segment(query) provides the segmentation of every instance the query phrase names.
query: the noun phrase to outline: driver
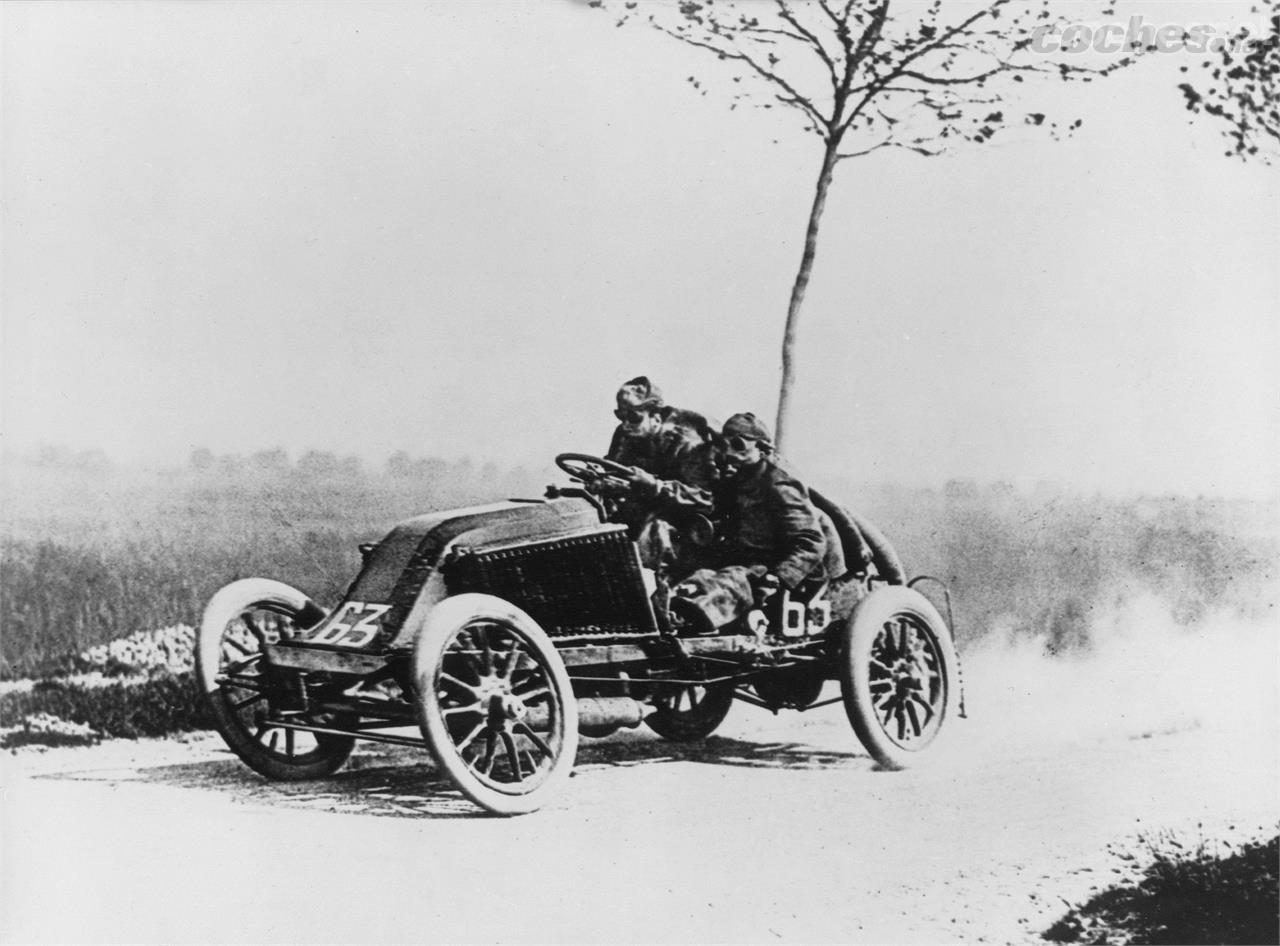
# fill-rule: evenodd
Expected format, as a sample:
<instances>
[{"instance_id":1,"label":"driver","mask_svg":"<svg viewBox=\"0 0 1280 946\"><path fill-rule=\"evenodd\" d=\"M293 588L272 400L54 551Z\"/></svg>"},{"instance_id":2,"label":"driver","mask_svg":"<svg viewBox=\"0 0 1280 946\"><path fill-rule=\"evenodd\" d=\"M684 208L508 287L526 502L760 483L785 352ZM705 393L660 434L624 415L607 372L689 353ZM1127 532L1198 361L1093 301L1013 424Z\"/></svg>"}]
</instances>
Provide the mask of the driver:
<instances>
[{"instance_id":1,"label":"driver","mask_svg":"<svg viewBox=\"0 0 1280 946\"><path fill-rule=\"evenodd\" d=\"M615 429L605 458L624 465L635 467L662 479L679 478L667 475L678 472L679 458L689 450L714 439L711 427L704 415L666 405L660 389L645 376L639 376L624 383L617 391L614 415L620 422Z\"/></svg>"},{"instance_id":2,"label":"driver","mask_svg":"<svg viewBox=\"0 0 1280 946\"><path fill-rule=\"evenodd\" d=\"M603 477L595 487L624 501L615 518L629 525L640 548L642 562L649 567L672 566L679 556L676 528L692 514L710 515L713 505L712 489L718 477L712 427L703 415L664 404L661 390L644 375L625 382L617 391L615 416L620 420L605 458L629 467L629 473Z\"/></svg>"},{"instance_id":3,"label":"driver","mask_svg":"<svg viewBox=\"0 0 1280 946\"><path fill-rule=\"evenodd\" d=\"M770 433L765 424L751 413L739 413L725 423L721 437L721 466L723 478L714 490L716 542L703 552L702 566L677 585L669 605L673 615L691 634L714 634L753 607L758 588L766 596L779 587L793 589L809 577L826 577L832 563L828 537L804 486L781 467L773 450Z\"/></svg>"}]
</instances>

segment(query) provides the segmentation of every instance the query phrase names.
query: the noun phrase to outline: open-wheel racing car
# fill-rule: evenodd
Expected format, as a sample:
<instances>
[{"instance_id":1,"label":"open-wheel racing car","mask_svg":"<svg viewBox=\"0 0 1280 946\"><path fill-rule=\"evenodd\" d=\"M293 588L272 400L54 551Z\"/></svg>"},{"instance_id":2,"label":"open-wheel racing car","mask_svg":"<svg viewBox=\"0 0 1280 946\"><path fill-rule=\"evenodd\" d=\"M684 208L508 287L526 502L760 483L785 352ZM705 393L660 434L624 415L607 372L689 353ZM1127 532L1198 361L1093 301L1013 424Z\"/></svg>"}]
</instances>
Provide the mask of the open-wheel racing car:
<instances>
[{"instance_id":1,"label":"open-wheel racing car","mask_svg":"<svg viewBox=\"0 0 1280 946\"><path fill-rule=\"evenodd\" d=\"M341 601L329 611L285 583L261 578L240 579L219 590L206 606L196 648L196 678L219 732L243 762L269 779L292 780L327 776L345 764L357 739L423 746L465 796L493 814L532 812L550 798L572 770L580 734L595 738L644 723L665 739L684 741L706 738L722 723L734 699L769 709L809 709L842 701L858 740L884 768L902 768L917 759L961 705L959 669L949 624L930 601L907 580L896 553L876 529L814 492L814 504L832 520L852 571L834 584L815 581L781 592L715 636L680 637L625 525L611 521L613 510L591 490L549 487L546 497L424 515L402 522L377 543L361 546L363 565ZM612 471L609 460L563 453L556 463L581 483ZM827 680L839 680L841 697L821 699Z\"/></svg>"}]
</instances>

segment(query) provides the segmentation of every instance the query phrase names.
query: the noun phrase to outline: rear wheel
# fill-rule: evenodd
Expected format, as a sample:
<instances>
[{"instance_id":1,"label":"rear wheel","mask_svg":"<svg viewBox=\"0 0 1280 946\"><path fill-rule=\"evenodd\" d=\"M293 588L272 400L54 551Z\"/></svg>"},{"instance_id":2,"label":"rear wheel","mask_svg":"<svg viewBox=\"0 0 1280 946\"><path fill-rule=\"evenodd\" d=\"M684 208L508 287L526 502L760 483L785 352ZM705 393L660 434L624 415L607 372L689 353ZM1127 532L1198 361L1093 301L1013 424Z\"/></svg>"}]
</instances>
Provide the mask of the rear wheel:
<instances>
[{"instance_id":1,"label":"rear wheel","mask_svg":"<svg viewBox=\"0 0 1280 946\"><path fill-rule=\"evenodd\" d=\"M752 680L752 686L758 696L775 712L783 708L804 710L819 699L827 678L824 666L812 664L799 665L763 671Z\"/></svg>"},{"instance_id":2,"label":"rear wheel","mask_svg":"<svg viewBox=\"0 0 1280 946\"><path fill-rule=\"evenodd\" d=\"M195 669L200 691L216 727L228 745L250 768L273 780L299 780L327 776L338 770L350 756L355 742L353 737L311 733L281 728L272 722L280 719L283 688L264 663L265 647L306 626L301 615L322 614L303 593L282 583L258 577L236 581L216 592L205 609L195 650Z\"/></svg>"},{"instance_id":3,"label":"rear wheel","mask_svg":"<svg viewBox=\"0 0 1280 946\"><path fill-rule=\"evenodd\" d=\"M654 696L655 711L645 718L648 726L665 739L678 742L694 741L709 737L724 720L732 704L734 687L731 683L713 684L677 684L663 685Z\"/></svg>"},{"instance_id":4,"label":"rear wheel","mask_svg":"<svg viewBox=\"0 0 1280 946\"><path fill-rule=\"evenodd\" d=\"M842 694L848 717L862 745L886 768L899 769L913 764L938 735L950 711L957 661L949 630L933 605L921 594L907 587L880 587L861 601L846 625L840 664Z\"/></svg>"},{"instance_id":5,"label":"rear wheel","mask_svg":"<svg viewBox=\"0 0 1280 946\"><path fill-rule=\"evenodd\" d=\"M578 744L577 707L563 662L545 632L519 608L491 595L467 593L448 598L432 609L416 643L414 668L419 721L433 757L467 797L493 814L512 815L533 811L545 803L570 775Z\"/></svg>"}]
</instances>

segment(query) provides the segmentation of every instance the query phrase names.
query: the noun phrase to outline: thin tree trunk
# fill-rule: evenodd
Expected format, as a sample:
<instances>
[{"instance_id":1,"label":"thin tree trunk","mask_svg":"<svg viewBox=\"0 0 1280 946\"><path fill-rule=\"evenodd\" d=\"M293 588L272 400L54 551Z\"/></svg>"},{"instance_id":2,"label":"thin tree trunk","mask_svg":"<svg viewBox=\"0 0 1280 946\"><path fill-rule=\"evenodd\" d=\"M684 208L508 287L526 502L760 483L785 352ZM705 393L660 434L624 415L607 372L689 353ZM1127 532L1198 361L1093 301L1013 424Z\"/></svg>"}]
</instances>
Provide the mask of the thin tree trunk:
<instances>
[{"instance_id":1,"label":"thin tree trunk","mask_svg":"<svg viewBox=\"0 0 1280 946\"><path fill-rule=\"evenodd\" d=\"M820 221L837 159L838 141L829 141L826 147L820 172L817 179L814 197L809 217L803 253L791 294L782 347L782 371L775 429L775 444L781 451L788 423L792 390L795 380L794 351L799 315L809 281L816 250Z\"/></svg>"}]
</instances>

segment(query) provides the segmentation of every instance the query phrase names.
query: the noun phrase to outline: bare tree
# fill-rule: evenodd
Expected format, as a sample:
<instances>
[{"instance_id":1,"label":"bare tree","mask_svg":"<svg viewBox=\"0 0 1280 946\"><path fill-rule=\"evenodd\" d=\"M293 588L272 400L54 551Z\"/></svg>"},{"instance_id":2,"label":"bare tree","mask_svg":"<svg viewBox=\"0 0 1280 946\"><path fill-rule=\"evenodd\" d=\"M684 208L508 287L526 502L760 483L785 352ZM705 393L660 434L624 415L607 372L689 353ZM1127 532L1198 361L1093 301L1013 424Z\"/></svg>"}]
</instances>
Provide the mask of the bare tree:
<instances>
[{"instance_id":1,"label":"bare tree","mask_svg":"<svg viewBox=\"0 0 1280 946\"><path fill-rule=\"evenodd\" d=\"M736 6L731 0L676 0L672 3L587 1L589 6L614 10L619 26L634 18L730 67L734 89L730 109L744 103L767 109L784 108L798 116L805 131L821 140L822 154L805 231L804 249L790 294L781 353L782 369L776 426L778 444L783 443L796 373L795 347L799 318L816 253L821 219L835 170L840 162L895 148L925 156L937 156L960 144L983 144L1013 125L1036 127L1055 135L1071 132L1081 122L1059 125L1038 112L1019 116L1006 115L1002 93L1029 77L1088 80L1127 65L1131 57L1122 55L1100 69L1053 57L1039 40L1060 25L1048 0L984 0L943 5L942 0L761 0ZM1111 0L1099 0L1099 14L1111 14ZM705 95L703 80L691 75L688 81Z\"/></svg>"},{"instance_id":2,"label":"bare tree","mask_svg":"<svg viewBox=\"0 0 1280 946\"><path fill-rule=\"evenodd\" d=\"M1267 0L1262 7L1269 15L1269 32L1264 36L1251 36L1245 31L1224 44L1215 59L1206 59L1201 65L1209 73L1194 82L1180 84L1188 110L1213 116L1225 124L1222 132L1231 144L1226 155L1246 159L1257 159L1268 165L1280 157L1280 0ZM1189 73L1189 67L1183 66L1181 71Z\"/></svg>"}]
</instances>

